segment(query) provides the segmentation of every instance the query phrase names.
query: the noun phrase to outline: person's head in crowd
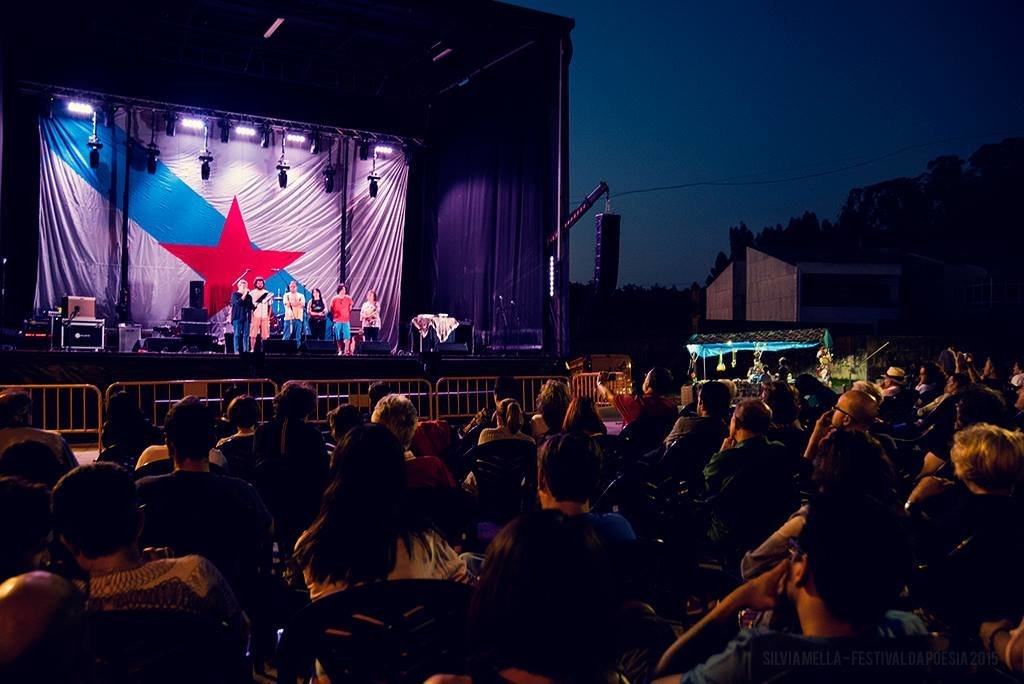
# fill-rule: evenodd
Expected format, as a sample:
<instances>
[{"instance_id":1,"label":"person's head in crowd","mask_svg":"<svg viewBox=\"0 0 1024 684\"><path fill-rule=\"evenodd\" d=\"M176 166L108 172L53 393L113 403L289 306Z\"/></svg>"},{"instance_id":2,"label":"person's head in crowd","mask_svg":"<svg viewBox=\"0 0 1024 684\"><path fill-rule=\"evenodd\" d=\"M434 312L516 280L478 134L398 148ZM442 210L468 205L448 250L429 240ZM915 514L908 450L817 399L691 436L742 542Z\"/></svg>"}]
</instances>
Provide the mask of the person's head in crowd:
<instances>
[{"instance_id":1,"label":"person's head in crowd","mask_svg":"<svg viewBox=\"0 0 1024 684\"><path fill-rule=\"evenodd\" d=\"M878 626L887 610L894 608L911 570L912 565L909 542L898 515L888 507L867 497L824 495L811 501L803 531L791 546L791 558L785 581L785 595L795 608L805 630L804 620L815 619L845 624L855 633Z\"/></svg>"},{"instance_id":2,"label":"person's head in crowd","mask_svg":"<svg viewBox=\"0 0 1024 684\"><path fill-rule=\"evenodd\" d=\"M336 288L336 294L344 296L348 294L347 287L346 283L340 283Z\"/></svg>"},{"instance_id":3,"label":"person's head in crowd","mask_svg":"<svg viewBox=\"0 0 1024 684\"><path fill-rule=\"evenodd\" d=\"M379 424L354 427L341 440L335 450L333 479L324 494L318 516L296 545L295 560L318 583L345 582L349 584L384 579L394 567L396 560L396 541L403 538L409 548L409 536L404 515L407 486L403 447L389 429Z\"/></svg>"},{"instance_id":4,"label":"person's head in crowd","mask_svg":"<svg viewBox=\"0 0 1024 684\"><path fill-rule=\"evenodd\" d=\"M224 419L229 420L229 411L231 404L235 398L246 394L245 390L237 384L231 384L222 391L220 404L221 412Z\"/></svg>"},{"instance_id":5,"label":"person's head in crowd","mask_svg":"<svg viewBox=\"0 0 1024 684\"><path fill-rule=\"evenodd\" d=\"M233 398L228 406L226 414L229 422L238 430L242 432L247 432L253 430L259 421L259 406L255 398L246 394Z\"/></svg>"},{"instance_id":6,"label":"person's head in crowd","mask_svg":"<svg viewBox=\"0 0 1024 684\"><path fill-rule=\"evenodd\" d=\"M778 361L778 364L779 368L787 367L788 369L788 360L784 357L780 357Z\"/></svg>"},{"instance_id":7,"label":"person's head in crowd","mask_svg":"<svg viewBox=\"0 0 1024 684\"><path fill-rule=\"evenodd\" d=\"M257 290L261 290L261 289L265 288L265 279L259 276L254 278L253 284L253 288Z\"/></svg>"},{"instance_id":8,"label":"person's head in crowd","mask_svg":"<svg viewBox=\"0 0 1024 684\"><path fill-rule=\"evenodd\" d=\"M874 396L858 389L851 389L839 397L832 415L832 427L841 430L868 430L877 420L880 405Z\"/></svg>"},{"instance_id":9,"label":"person's head in crowd","mask_svg":"<svg viewBox=\"0 0 1024 684\"><path fill-rule=\"evenodd\" d=\"M642 390L645 395L662 396L670 396L676 394L678 391L671 373L667 368L661 367L653 367L647 373L642 385Z\"/></svg>"},{"instance_id":10,"label":"person's head in crowd","mask_svg":"<svg viewBox=\"0 0 1024 684\"><path fill-rule=\"evenodd\" d=\"M729 400L730 404L738 395L738 388L736 384L733 380L727 378L723 378L715 381L720 383L724 385L728 391L729 395Z\"/></svg>"},{"instance_id":11,"label":"person's head in crowd","mask_svg":"<svg viewBox=\"0 0 1024 684\"><path fill-rule=\"evenodd\" d=\"M918 385L933 388L938 388L944 386L945 375L940 366L934 362L925 362L919 367L918 376Z\"/></svg>"},{"instance_id":12,"label":"person's head in crowd","mask_svg":"<svg viewBox=\"0 0 1024 684\"><path fill-rule=\"evenodd\" d=\"M322 293L320 288L313 287L311 291L311 301L316 302L322 302Z\"/></svg>"},{"instance_id":13,"label":"person's head in crowd","mask_svg":"<svg viewBox=\"0 0 1024 684\"><path fill-rule=\"evenodd\" d=\"M107 399L104 419L107 424L106 429L122 427L130 427L144 421L142 413L135 398L122 390L113 394Z\"/></svg>"},{"instance_id":14,"label":"person's head in crowd","mask_svg":"<svg viewBox=\"0 0 1024 684\"><path fill-rule=\"evenodd\" d=\"M54 532L68 549L83 570L90 573L109 572L118 560L137 561L139 556L137 542L142 529L142 514L138 507L134 481L129 473L115 464L101 462L79 466L63 477L53 491L53 512Z\"/></svg>"},{"instance_id":15,"label":"person's head in crowd","mask_svg":"<svg viewBox=\"0 0 1024 684\"><path fill-rule=\"evenodd\" d=\"M339 444L350 429L363 425L363 416L357 407L351 404L342 404L328 413L328 421L332 437L335 444Z\"/></svg>"},{"instance_id":16,"label":"person's head in crowd","mask_svg":"<svg viewBox=\"0 0 1024 684\"><path fill-rule=\"evenodd\" d=\"M495 379L493 390L493 399L496 406L502 399L518 399L520 392L520 385L511 376L500 376Z\"/></svg>"},{"instance_id":17,"label":"person's head in crowd","mask_svg":"<svg viewBox=\"0 0 1024 684\"><path fill-rule=\"evenodd\" d=\"M826 391L831 391L826 387L816 378L812 375L807 373L803 373L796 376L793 383L802 397L815 396L821 395Z\"/></svg>"},{"instance_id":18,"label":"person's head in crowd","mask_svg":"<svg viewBox=\"0 0 1024 684\"><path fill-rule=\"evenodd\" d=\"M564 382L552 379L545 382L542 386L536 401L538 410L547 428L549 433L557 432L562 426L571 398L568 385Z\"/></svg>"},{"instance_id":19,"label":"person's head in crowd","mask_svg":"<svg viewBox=\"0 0 1024 684\"><path fill-rule=\"evenodd\" d=\"M0 476L19 477L27 481L41 484L50 489L66 471L68 466L54 458L53 452L49 446L41 442L30 440L13 444L0 453Z\"/></svg>"},{"instance_id":20,"label":"person's head in crowd","mask_svg":"<svg viewBox=\"0 0 1024 684\"><path fill-rule=\"evenodd\" d=\"M51 526L50 494L43 485L27 482L17 477L0 477L0 520L4 521L0 528L0 581L40 567L45 557Z\"/></svg>"},{"instance_id":21,"label":"person's head in crowd","mask_svg":"<svg viewBox=\"0 0 1024 684\"><path fill-rule=\"evenodd\" d=\"M0 429L31 426L32 406L31 394L17 389L9 389L0 392Z\"/></svg>"},{"instance_id":22,"label":"person's head in crowd","mask_svg":"<svg viewBox=\"0 0 1024 684\"><path fill-rule=\"evenodd\" d=\"M523 515L508 524L488 547L482 576L471 603L469 621L471 659L474 668L499 673L512 669L561 682L586 682L607 681L607 670L614 665L616 608L609 563L594 531L584 519L550 510Z\"/></svg>"},{"instance_id":23,"label":"person's head in crowd","mask_svg":"<svg viewBox=\"0 0 1024 684\"><path fill-rule=\"evenodd\" d=\"M786 427L793 425L799 416L800 397L798 391L790 383L782 381L774 381L764 384L762 392L762 399L772 411L772 423L777 426Z\"/></svg>"},{"instance_id":24,"label":"person's head in crowd","mask_svg":"<svg viewBox=\"0 0 1024 684\"><path fill-rule=\"evenodd\" d=\"M853 383L851 389L862 391L871 397L880 405L884 398L883 388L878 384L869 380L858 380Z\"/></svg>"},{"instance_id":25,"label":"person's head in crowd","mask_svg":"<svg viewBox=\"0 0 1024 684\"><path fill-rule=\"evenodd\" d=\"M280 421L301 422L305 421L316 408L317 396L313 388L309 385L300 381L287 381L282 387L280 391L274 398L274 408L275 418Z\"/></svg>"},{"instance_id":26,"label":"person's head in crowd","mask_svg":"<svg viewBox=\"0 0 1024 684\"><path fill-rule=\"evenodd\" d=\"M406 396L399 394L389 394L381 399L376 406L371 417L371 422L386 427L395 437L405 451L409 451L418 421L418 415L415 405Z\"/></svg>"},{"instance_id":27,"label":"person's head in crowd","mask_svg":"<svg viewBox=\"0 0 1024 684\"><path fill-rule=\"evenodd\" d=\"M959 394L956 409L956 419L955 426L957 431L978 423L987 423L998 425L1003 424L1007 411L1006 402L998 392L981 385L975 385Z\"/></svg>"},{"instance_id":28,"label":"person's head in crowd","mask_svg":"<svg viewBox=\"0 0 1024 684\"><path fill-rule=\"evenodd\" d=\"M197 397L190 395L175 403L168 412L164 424L164 430L170 456L177 468L186 463L208 463L210 449L214 446L216 438L213 415L207 406Z\"/></svg>"},{"instance_id":29,"label":"person's head in crowd","mask_svg":"<svg viewBox=\"0 0 1024 684\"><path fill-rule=\"evenodd\" d=\"M957 477L974 493L1009 495L1024 475L1024 434L985 423L978 423L955 433L951 457Z\"/></svg>"},{"instance_id":30,"label":"person's head in crowd","mask_svg":"<svg viewBox=\"0 0 1024 684\"><path fill-rule=\"evenodd\" d=\"M990 380L997 381L1004 379L1003 367L1003 363L994 356L990 355L986 357L982 370L981 375L984 380Z\"/></svg>"},{"instance_id":31,"label":"person's head in crowd","mask_svg":"<svg viewBox=\"0 0 1024 684\"><path fill-rule=\"evenodd\" d=\"M372 415L379 401L386 396L393 393L389 385L384 382L373 382L368 388L369 414Z\"/></svg>"},{"instance_id":32,"label":"person's head in crowd","mask_svg":"<svg viewBox=\"0 0 1024 684\"><path fill-rule=\"evenodd\" d=\"M946 379L944 390L945 394L953 396L958 395L971 387L971 381L969 375L961 372L957 372L949 375Z\"/></svg>"},{"instance_id":33,"label":"person's head in crowd","mask_svg":"<svg viewBox=\"0 0 1024 684\"><path fill-rule=\"evenodd\" d=\"M770 429L772 418L772 411L765 402L759 399L746 399L738 403L732 415L730 426L730 436L738 443L749 439L766 435Z\"/></svg>"},{"instance_id":34,"label":"person's head in crowd","mask_svg":"<svg viewBox=\"0 0 1024 684\"><path fill-rule=\"evenodd\" d=\"M577 431L592 435L607 434L607 428L597 412L594 400L587 396L579 396L571 400L562 425L562 431L566 433Z\"/></svg>"},{"instance_id":35,"label":"person's head in crowd","mask_svg":"<svg viewBox=\"0 0 1024 684\"><path fill-rule=\"evenodd\" d=\"M90 662L86 634L85 598L68 580L57 575L39 570L9 578L0 585L0 681L13 683L30 682L77 682L92 681L87 675Z\"/></svg>"},{"instance_id":36,"label":"person's head in crowd","mask_svg":"<svg viewBox=\"0 0 1024 684\"><path fill-rule=\"evenodd\" d=\"M728 419L732 395L729 386L724 381L716 380L702 383L699 388L696 408L698 416L716 418L723 420Z\"/></svg>"},{"instance_id":37,"label":"person's head in crowd","mask_svg":"<svg viewBox=\"0 0 1024 684\"><path fill-rule=\"evenodd\" d=\"M543 443L538 451L538 494L541 505L544 509L558 508L569 514L583 513L589 509L589 502L599 484L602 456L599 446L585 432L567 432L550 438Z\"/></svg>"},{"instance_id":38,"label":"person's head in crowd","mask_svg":"<svg viewBox=\"0 0 1024 684\"><path fill-rule=\"evenodd\" d=\"M521 432L524 426L524 417L522 408L517 400L509 398L500 401L497 405L495 413L496 421L498 427L503 428L514 434Z\"/></svg>"},{"instance_id":39,"label":"person's head in crowd","mask_svg":"<svg viewBox=\"0 0 1024 684\"><path fill-rule=\"evenodd\" d=\"M884 391L892 392L894 390L902 389L906 383L906 372L901 367L890 366L881 380L881 385Z\"/></svg>"},{"instance_id":40,"label":"person's head in crowd","mask_svg":"<svg viewBox=\"0 0 1024 684\"><path fill-rule=\"evenodd\" d=\"M812 480L823 494L867 495L884 502L892 501L895 482L895 471L879 442L866 431L852 430L836 430L829 434L821 443L816 453Z\"/></svg>"}]
</instances>

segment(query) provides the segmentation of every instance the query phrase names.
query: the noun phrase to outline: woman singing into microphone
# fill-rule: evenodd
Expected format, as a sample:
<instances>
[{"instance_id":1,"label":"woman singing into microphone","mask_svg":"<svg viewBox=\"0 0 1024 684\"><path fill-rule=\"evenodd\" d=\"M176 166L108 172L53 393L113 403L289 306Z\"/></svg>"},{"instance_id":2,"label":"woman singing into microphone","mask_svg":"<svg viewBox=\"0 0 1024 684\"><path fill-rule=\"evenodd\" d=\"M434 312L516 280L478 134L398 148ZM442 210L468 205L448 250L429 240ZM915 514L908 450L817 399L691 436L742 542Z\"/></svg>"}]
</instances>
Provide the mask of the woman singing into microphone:
<instances>
[{"instance_id":1,"label":"woman singing into microphone","mask_svg":"<svg viewBox=\"0 0 1024 684\"><path fill-rule=\"evenodd\" d=\"M377 296L375 290L369 290L366 296L366 300L362 305L360 311L360 316L364 340L372 342L379 340L380 320L380 314Z\"/></svg>"}]
</instances>

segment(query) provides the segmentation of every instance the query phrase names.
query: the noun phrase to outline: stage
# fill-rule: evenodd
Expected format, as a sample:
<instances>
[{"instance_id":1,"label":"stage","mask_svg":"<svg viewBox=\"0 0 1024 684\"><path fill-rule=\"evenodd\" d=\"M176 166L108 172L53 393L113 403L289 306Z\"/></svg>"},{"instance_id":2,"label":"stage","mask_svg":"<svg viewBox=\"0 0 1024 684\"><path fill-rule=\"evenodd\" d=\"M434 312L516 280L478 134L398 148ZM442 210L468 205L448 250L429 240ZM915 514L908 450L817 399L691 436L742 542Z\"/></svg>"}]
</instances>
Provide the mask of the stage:
<instances>
[{"instance_id":1,"label":"stage","mask_svg":"<svg viewBox=\"0 0 1024 684\"><path fill-rule=\"evenodd\" d=\"M291 379L371 379L420 378L432 382L441 377L542 376L563 376L568 374L564 362L541 356L437 356L381 355L353 356L282 354L265 354L231 355L220 353L142 353L47 351L0 351L0 385L25 384L90 384L102 389L116 382L264 378L280 384Z\"/></svg>"}]
</instances>

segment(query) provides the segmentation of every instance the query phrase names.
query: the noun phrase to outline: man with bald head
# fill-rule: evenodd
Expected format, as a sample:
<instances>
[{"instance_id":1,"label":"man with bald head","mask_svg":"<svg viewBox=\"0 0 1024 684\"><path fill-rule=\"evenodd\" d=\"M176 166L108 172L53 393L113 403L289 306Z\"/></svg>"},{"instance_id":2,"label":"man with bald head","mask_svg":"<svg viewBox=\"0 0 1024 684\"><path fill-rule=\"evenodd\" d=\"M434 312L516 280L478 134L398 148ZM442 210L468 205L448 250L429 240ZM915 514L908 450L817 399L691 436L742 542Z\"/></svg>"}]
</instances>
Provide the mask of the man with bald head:
<instances>
[{"instance_id":1,"label":"man with bald head","mask_svg":"<svg viewBox=\"0 0 1024 684\"><path fill-rule=\"evenodd\" d=\"M749 399L738 403L731 420L728 437L724 440L720 451L712 456L703 471L705 492L710 508L707 538L714 549L724 555L727 561L736 561L743 552L755 546L782 523L799 504L795 466L786 446L767 438L772 416L771 409L761 399Z\"/></svg>"},{"instance_id":2,"label":"man with bald head","mask_svg":"<svg viewBox=\"0 0 1024 684\"><path fill-rule=\"evenodd\" d=\"M46 572L36 571L13 577L0 584L0 682L77 682L87 680L89 660L87 656L85 635L84 598L65 578Z\"/></svg>"},{"instance_id":3,"label":"man with bald head","mask_svg":"<svg viewBox=\"0 0 1024 684\"><path fill-rule=\"evenodd\" d=\"M897 462L899 452L894 441L887 435L874 431L879 424L878 420L880 407L879 401L868 392L858 389L851 389L840 396L833 410L825 412L816 422L804 453L804 458L811 461L817 456L820 444L828 435L837 430L858 431L868 432L880 442L887 456L897 468L903 471L904 466Z\"/></svg>"}]
</instances>

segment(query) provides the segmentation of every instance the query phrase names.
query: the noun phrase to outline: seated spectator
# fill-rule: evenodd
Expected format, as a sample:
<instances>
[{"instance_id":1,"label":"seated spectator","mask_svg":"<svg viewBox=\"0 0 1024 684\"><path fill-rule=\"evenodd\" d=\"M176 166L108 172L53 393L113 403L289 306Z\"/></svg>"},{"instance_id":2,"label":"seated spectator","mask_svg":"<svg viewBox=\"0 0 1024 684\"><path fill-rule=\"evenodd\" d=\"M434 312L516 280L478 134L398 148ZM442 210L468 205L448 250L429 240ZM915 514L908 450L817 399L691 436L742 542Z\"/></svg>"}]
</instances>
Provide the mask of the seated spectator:
<instances>
[{"instance_id":1,"label":"seated spectator","mask_svg":"<svg viewBox=\"0 0 1024 684\"><path fill-rule=\"evenodd\" d=\"M901 367L890 366L881 381L881 385L884 397L879 411L879 417L884 421L890 424L905 422L911 418L918 396L916 391L906 386L906 372Z\"/></svg>"},{"instance_id":2,"label":"seated spectator","mask_svg":"<svg viewBox=\"0 0 1024 684\"><path fill-rule=\"evenodd\" d=\"M231 423L228 413L232 402L237 397L247 393L238 384L233 384L223 389L220 399L220 414L217 418L215 425L215 433L218 440L231 436L237 431L237 427Z\"/></svg>"},{"instance_id":3,"label":"seated spectator","mask_svg":"<svg viewBox=\"0 0 1024 684\"><path fill-rule=\"evenodd\" d=\"M196 397L188 396L172 406L165 420L165 433L174 469L171 474L142 478L137 484L139 503L144 507L145 523L140 540L144 547L169 547L178 556L197 554L211 561L225 577L246 606L251 599L256 576L261 566L269 562L269 546L272 519L260 496L252 485L238 478L211 474L208 455L215 438L213 417L207 407Z\"/></svg>"},{"instance_id":4,"label":"seated spectator","mask_svg":"<svg viewBox=\"0 0 1024 684\"><path fill-rule=\"evenodd\" d=\"M823 497L812 502L802 534L792 542L788 559L731 592L694 626L685 632L662 657L656 670L657 683L722 681L735 682L769 681L793 668L794 657L812 650L835 654L860 649L878 651L885 646L878 639L925 634L925 627L916 615L889 610L895 605L912 566L907 539L896 514L872 502L834 497ZM784 606L790 608L798 618L801 634L785 634L759 628L736 632L736 614L743 609L765 610ZM766 649L780 657L762 660ZM886 672L884 664L876 664L879 674Z\"/></svg>"},{"instance_id":5,"label":"seated spectator","mask_svg":"<svg viewBox=\"0 0 1024 684\"><path fill-rule=\"evenodd\" d=\"M834 431L822 441L815 459L812 481L820 495L843 495L849 497L870 497L895 511L901 507L895 495L895 472L878 441L865 431ZM741 572L744 579L749 579L764 572L786 558L788 539L800 536L806 521L808 506L803 505L777 530L755 549L746 553L741 562Z\"/></svg>"},{"instance_id":6,"label":"seated spectator","mask_svg":"<svg viewBox=\"0 0 1024 684\"><path fill-rule=\"evenodd\" d=\"M128 472L112 464L97 463L78 467L62 478L53 492L54 531L89 577L86 610L90 612L131 610L178 611L210 617L213 622L233 626L240 641L244 636L244 618L230 586L214 565L199 555L145 561L137 543L143 526L143 513L137 508L136 486Z\"/></svg>"},{"instance_id":7,"label":"seated spectator","mask_svg":"<svg viewBox=\"0 0 1024 684\"><path fill-rule=\"evenodd\" d=\"M134 467L137 477L160 475L171 473L175 469L170 454L170 450L167 444L147 446L140 455ZM207 455L207 459L211 467L211 471L217 474L225 474L229 468L227 460L221 451L215 447L211 447Z\"/></svg>"},{"instance_id":8,"label":"seated spectator","mask_svg":"<svg viewBox=\"0 0 1024 684\"><path fill-rule=\"evenodd\" d=\"M305 383L290 381L285 383L274 400L274 418L256 428L255 439L256 469L254 483L274 518L276 539L281 549L291 549L299 534L310 525L318 513L320 500L329 481L329 459L321 431L306 420L316 407L317 398L313 389Z\"/></svg>"},{"instance_id":9,"label":"seated spectator","mask_svg":"<svg viewBox=\"0 0 1024 684\"><path fill-rule=\"evenodd\" d=\"M990 355L986 357L981 374L980 383L998 392L1004 391L1009 383L1004 373L1004 366L995 356Z\"/></svg>"},{"instance_id":10,"label":"seated spectator","mask_svg":"<svg viewBox=\"0 0 1024 684\"><path fill-rule=\"evenodd\" d=\"M536 400L538 413L532 417L530 427L530 435L538 440L554 434L558 434L563 424L571 399L570 389L566 383L555 380L548 380L542 386Z\"/></svg>"},{"instance_id":11,"label":"seated spectator","mask_svg":"<svg viewBox=\"0 0 1024 684\"><path fill-rule=\"evenodd\" d=\"M462 434L469 447L477 445L480 432L486 428L495 426L494 412L498 404L505 399L514 399L519 400L521 393L520 384L511 377L507 376L500 376L495 379L492 392L492 402L480 410L463 429Z\"/></svg>"},{"instance_id":12,"label":"seated spectator","mask_svg":"<svg viewBox=\"0 0 1024 684\"><path fill-rule=\"evenodd\" d=\"M548 439L540 448L538 454L538 496L542 508L559 510L566 515L583 517L589 521L604 544L612 544L636 539L635 533L629 522L618 513L597 513L590 510L590 499L596 492L599 483L602 455L594 440L581 431L559 435Z\"/></svg>"},{"instance_id":13,"label":"seated spectator","mask_svg":"<svg viewBox=\"0 0 1024 684\"><path fill-rule=\"evenodd\" d=\"M562 427L562 432L572 432L581 431L593 437L601 435L607 435L607 428L596 409L595 401L591 397L582 396L573 398L570 403Z\"/></svg>"},{"instance_id":14,"label":"seated spectator","mask_svg":"<svg viewBox=\"0 0 1024 684\"><path fill-rule=\"evenodd\" d=\"M954 434L972 425L984 423L1001 426L1006 421L1007 413L1006 403L999 393L983 385L976 385L957 395L953 422ZM949 453L952 445L952 441L936 446L926 454L918 477L935 474L948 478L952 478L949 462Z\"/></svg>"},{"instance_id":15,"label":"seated spectator","mask_svg":"<svg viewBox=\"0 0 1024 684\"><path fill-rule=\"evenodd\" d=\"M255 436L255 427L259 421L259 407L257 401L249 395L241 395L233 398L227 410L228 420L235 429L233 434L220 440L215 447L222 454L227 463L228 474L252 482L256 467L254 450Z\"/></svg>"},{"instance_id":16,"label":"seated spectator","mask_svg":"<svg viewBox=\"0 0 1024 684\"><path fill-rule=\"evenodd\" d=\"M51 528L50 494L42 484L32 483L13 477L0 477L0 520L4 521L0 531L0 582L14 576L40 568L46 555Z\"/></svg>"},{"instance_id":17,"label":"seated spectator","mask_svg":"<svg viewBox=\"0 0 1024 684\"><path fill-rule=\"evenodd\" d=\"M665 440L666 450L663 468L676 479L690 482L698 492L703 486L703 470L711 456L718 451L729 430L730 406L729 388L719 380L701 383L698 392L697 417L685 416L678 418L672 430Z\"/></svg>"},{"instance_id":18,"label":"seated spectator","mask_svg":"<svg viewBox=\"0 0 1024 684\"><path fill-rule=\"evenodd\" d=\"M1018 389L1024 388L1024 360L1018 358L1013 361L1010 380L1009 383L1013 388Z\"/></svg>"},{"instance_id":19,"label":"seated spectator","mask_svg":"<svg viewBox=\"0 0 1024 684\"><path fill-rule=\"evenodd\" d=\"M4 452L0 453L0 476L18 477L27 481L41 484L48 488L52 488L67 469L65 464L54 459L52 450L47 445L36 441L30 440L11 445Z\"/></svg>"},{"instance_id":20,"label":"seated spectator","mask_svg":"<svg viewBox=\"0 0 1024 684\"><path fill-rule=\"evenodd\" d=\"M812 375L804 373L797 376L794 381L794 385L798 391L801 397L799 418L803 426L812 426L821 414L835 406L838 397L831 388L827 387Z\"/></svg>"},{"instance_id":21,"label":"seated spectator","mask_svg":"<svg viewBox=\"0 0 1024 684\"><path fill-rule=\"evenodd\" d=\"M37 429L31 426L33 406L31 396L26 392L16 389L10 389L0 392L0 455L4 454L11 446L25 442L37 442L47 446L61 474L74 468L78 463L63 437L58 433Z\"/></svg>"},{"instance_id":22,"label":"seated spectator","mask_svg":"<svg viewBox=\"0 0 1024 684\"><path fill-rule=\"evenodd\" d=\"M878 420L879 404L872 395L859 389L851 389L840 396L833 409L822 414L816 422L809 438L804 454L805 459L813 463L818 454L819 445L830 434L835 431L863 431L871 433L881 444L887 456L900 473L908 473L912 465L900 462L900 454L893 439L887 435L873 432Z\"/></svg>"},{"instance_id":23,"label":"seated spectator","mask_svg":"<svg viewBox=\"0 0 1024 684\"><path fill-rule=\"evenodd\" d=\"M417 411L413 403L404 395L392 394L381 399L374 410L371 422L385 427L394 435L403 449L409 488L438 486L443 487L455 487L454 479L442 461L434 456L416 456L410 449L418 419Z\"/></svg>"},{"instance_id":24,"label":"seated spectator","mask_svg":"<svg viewBox=\"0 0 1024 684\"><path fill-rule=\"evenodd\" d=\"M523 412L519 402L513 399L503 399L498 404L495 413L495 419L496 427L483 429L478 440L478 444L483 444L493 441L508 439L517 439L534 443L533 438L523 432L524 422Z\"/></svg>"},{"instance_id":25,"label":"seated spectator","mask_svg":"<svg viewBox=\"0 0 1024 684\"><path fill-rule=\"evenodd\" d=\"M364 424L363 416L357 407L351 404L342 404L328 413L328 422L334 444L339 444L349 430Z\"/></svg>"},{"instance_id":26,"label":"seated spectator","mask_svg":"<svg viewBox=\"0 0 1024 684\"><path fill-rule=\"evenodd\" d=\"M597 385L598 396L611 403L620 414L624 426L641 419L661 419L678 414L678 407L674 398L678 391L671 374L666 368L654 367L646 374L642 387L642 393L639 397L631 394L617 394L605 385L610 375L606 371L599 374Z\"/></svg>"},{"instance_id":27,"label":"seated spectator","mask_svg":"<svg viewBox=\"0 0 1024 684\"><path fill-rule=\"evenodd\" d=\"M107 401L101 440L103 449L98 460L115 462L128 470L132 470L143 450L150 445L163 443L163 436L142 413L135 398L123 391L112 394Z\"/></svg>"},{"instance_id":28,"label":"seated spectator","mask_svg":"<svg viewBox=\"0 0 1024 684\"><path fill-rule=\"evenodd\" d=\"M541 684L561 682L615 682L616 608L611 568L597 537L583 518L565 516L555 511L541 511L519 517L504 528L488 548L480 582L471 604L469 621L471 677L436 675L427 684L469 684L473 682L534 682Z\"/></svg>"},{"instance_id":29,"label":"seated spectator","mask_svg":"<svg viewBox=\"0 0 1024 684\"><path fill-rule=\"evenodd\" d=\"M0 681L16 684L32 682L52 682L71 683L92 681L82 596L69 581L57 575L40 570L6 579L0 586Z\"/></svg>"},{"instance_id":30,"label":"seated spectator","mask_svg":"<svg viewBox=\"0 0 1024 684\"><path fill-rule=\"evenodd\" d=\"M787 382L776 381L763 385L761 398L772 411L772 422L767 436L769 440L781 443L786 446L794 463L799 464L807 445L809 434L803 429L798 420L800 398L796 388Z\"/></svg>"},{"instance_id":31,"label":"seated spectator","mask_svg":"<svg viewBox=\"0 0 1024 684\"><path fill-rule=\"evenodd\" d=\"M334 478L325 493L320 512L310 528L301 535L295 546L294 559L302 571L312 599L356 585L391 579L442 579L466 581L466 564L435 530L411 516L407 508L408 490L404 450L389 430L379 425L371 425L350 430L336 449ZM378 404L375 414L388 408L390 394Z\"/></svg>"},{"instance_id":32,"label":"seated spectator","mask_svg":"<svg viewBox=\"0 0 1024 684\"><path fill-rule=\"evenodd\" d=\"M947 401L952 397L956 397L969 388L971 384L969 376L963 373L955 373L947 376L943 389L943 393L934 398L931 402L923 405L918 409L917 414L922 420L922 426L934 425L938 426L948 424L951 429L955 416L955 407L956 401Z\"/></svg>"},{"instance_id":33,"label":"seated spectator","mask_svg":"<svg viewBox=\"0 0 1024 684\"><path fill-rule=\"evenodd\" d=\"M915 406L919 408L930 403L943 394L946 380L946 378L940 366L934 362L925 362L920 366L918 374L918 383L915 389L918 394L918 399Z\"/></svg>"},{"instance_id":34,"label":"seated spectator","mask_svg":"<svg viewBox=\"0 0 1024 684\"><path fill-rule=\"evenodd\" d=\"M956 629L971 633L980 620L1024 613L1024 592L1017 576L1024 559L1024 532L1020 525L1024 510L1018 497L1012 494L1024 475L1024 435L989 424L976 424L956 433L951 454L956 482L932 477L923 478L908 500L908 510L919 515L918 534L919 557L929 566L918 588L927 606Z\"/></svg>"},{"instance_id":35,"label":"seated spectator","mask_svg":"<svg viewBox=\"0 0 1024 684\"><path fill-rule=\"evenodd\" d=\"M707 537L714 547L729 558L756 545L788 518L799 502L795 479L796 473L785 446L767 439L771 421L771 411L762 400L750 399L738 403L731 420L729 436L725 438L718 453L713 455L704 469L704 488L710 511Z\"/></svg>"},{"instance_id":36,"label":"seated spectator","mask_svg":"<svg viewBox=\"0 0 1024 684\"><path fill-rule=\"evenodd\" d=\"M779 357L779 364L776 375L776 381L786 383L788 384L791 374L788 364L788 360L784 357Z\"/></svg>"},{"instance_id":37,"label":"seated spectator","mask_svg":"<svg viewBox=\"0 0 1024 684\"><path fill-rule=\"evenodd\" d=\"M880 385L869 380L857 380L852 384L851 389L859 390L867 394L873 398L878 406L881 406L882 402L884 399L884 394Z\"/></svg>"},{"instance_id":38,"label":"seated spectator","mask_svg":"<svg viewBox=\"0 0 1024 684\"><path fill-rule=\"evenodd\" d=\"M1024 675L1024 619L1014 627L1015 623L1005 619L982 621L979 631L979 637L986 650L996 655L1000 663L1016 676Z\"/></svg>"}]
</instances>

